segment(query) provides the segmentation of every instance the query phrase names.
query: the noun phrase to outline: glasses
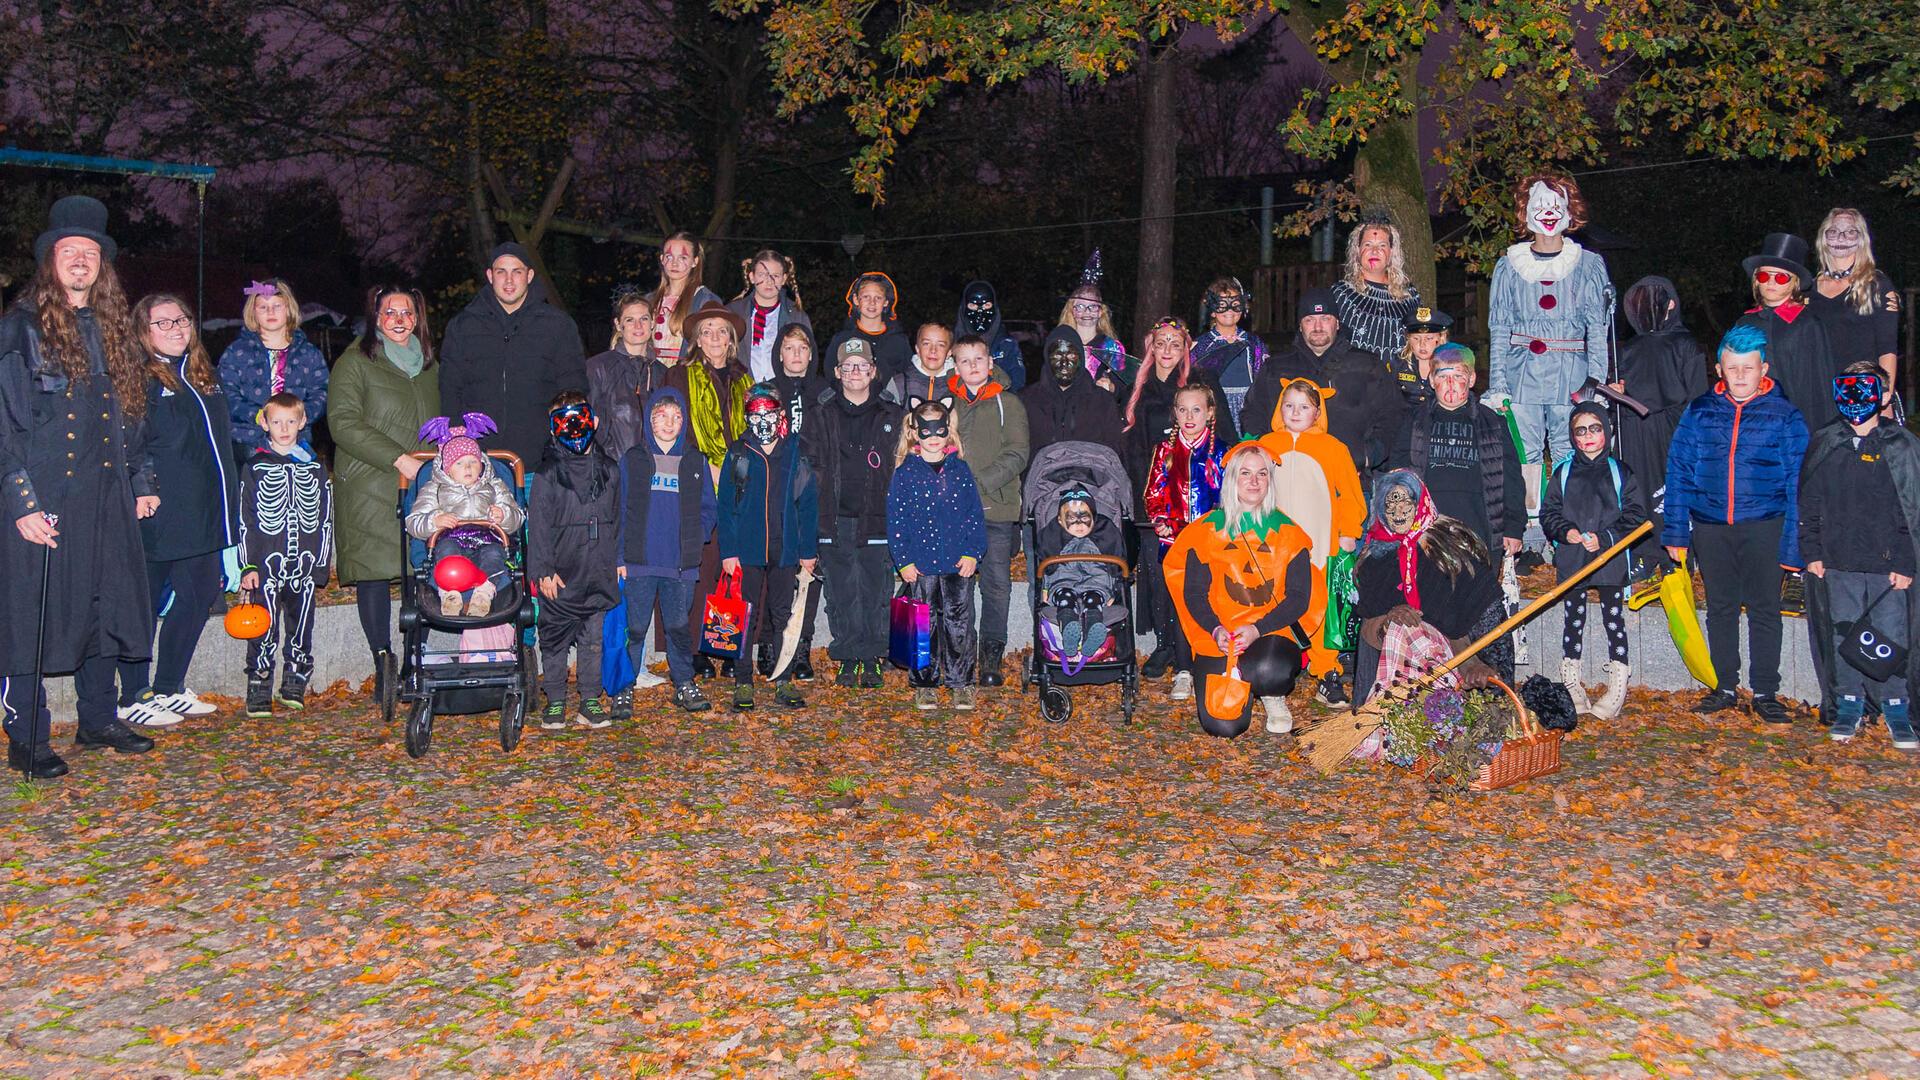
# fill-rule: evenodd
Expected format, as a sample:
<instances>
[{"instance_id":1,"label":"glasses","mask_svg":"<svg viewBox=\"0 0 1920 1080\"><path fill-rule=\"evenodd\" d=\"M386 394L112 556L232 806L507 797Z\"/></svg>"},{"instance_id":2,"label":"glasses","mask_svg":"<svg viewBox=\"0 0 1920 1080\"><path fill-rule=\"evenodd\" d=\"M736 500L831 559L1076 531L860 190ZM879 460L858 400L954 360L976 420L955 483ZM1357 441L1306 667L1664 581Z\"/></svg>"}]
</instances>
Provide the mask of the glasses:
<instances>
[{"instance_id":1,"label":"glasses","mask_svg":"<svg viewBox=\"0 0 1920 1080\"><path fill-rule=\"evenodd\" d=\"M149 324L160 331L169 331L177 328L191 330L194 324L193 319L185 315L175 318L166 318L151 320Z\"/></svg>"},{"instance_id":2,"label":"glasses","mask_svg":"<svg viewBox=\"0 0 1920 1080\"><path fill-rule=\"evenodd\" d=\"M1097 314L1101 309L1102 305L1095 301L1075 300L1070 307L1075 314Z\"/></svg>"},{"instance_id":3,"label":"glasses","mask_svg":"<svg viewBox=\"0 0 1920 1080\"><path fill-rule=\"evenodd\" d=\"M1763 285L1770 283L1780 285L1789 285L1794 283L1796 276L1790 272L1780 271L1770 271L1763 269L1755 272L1753 282Z\"/></svg>"},{"instance_id":4,"label":"glasses","mask_svg":"<svg viewBox=\"0 0 1920 1080\"><path fill-rule=\"evenodd\" d=\"M874 365L865 361L849 361L839 364L839 370L846 373L873 373L876 369Z\"/></svg>"},{"instance_id":5,"label":"glasses","mask_svg":"<svg viewBox=\"0 0 1920 1080\"><path fill-rule=\"evenodd\" d=\"M381 319L399 321L414 321L417 316L411 309L402 309L386 308L379 312Z\"/></svg>"},{"instance_id":6,"label":"glasses","mask_svg":"<svg viewBox=\"0 0 1920 1080\"><path fill-rule=\"evenodd\" d=\"M1856 228L1828 228L1823 234L1827 240L1858 240L1863 236L1862 231Z\"/></svg>"},{"instance_id":7,"label":"glasses","mask_svg":"<svg viewBox=\"0 0 1920 1080\"><path fill-rule=\"evenodd\" d=\"M1573 427L1571 432L1576 436L1599 435L1604 432L1604 426L1597 424L1587 424Z\"/></svg>"}]
</instances>

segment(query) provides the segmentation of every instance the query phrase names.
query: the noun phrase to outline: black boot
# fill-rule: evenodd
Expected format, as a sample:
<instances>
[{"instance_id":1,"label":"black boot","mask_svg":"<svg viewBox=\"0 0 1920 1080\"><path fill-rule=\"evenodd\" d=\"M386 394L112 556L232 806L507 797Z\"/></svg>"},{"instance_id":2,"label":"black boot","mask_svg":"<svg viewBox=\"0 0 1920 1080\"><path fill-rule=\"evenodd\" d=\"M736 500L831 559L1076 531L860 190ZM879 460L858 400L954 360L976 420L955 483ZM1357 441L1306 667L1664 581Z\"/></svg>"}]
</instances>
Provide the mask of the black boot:
<instances>
[{"instance_id":1,"label":"black boot","mask_svg":"<svg viewBox=\"0 0 1920 1080\"><path fill-rule=\"evenodd\" d=\"M1157 646L1144 665L1141 674L1144 679L1157 679L1166 675L1174 663L1174 652L1170 643Z\"/></svg>"},{"instance_id":2,"label":"black boot","mask_svg":"<svg viewBox=\"0 0 1920 1080\"><path fill-rule=\"evenodd\" d=\"M979 661L978 685L992 687L1003 686L1005 681L1002 672L1002 667L1005 645L1001 642L983 642L980 650Z\"/></svg>"},{"instance_id":3,"label":"black boot","mask_svg":"<svg viewBox=\"0 0 1920 1080\"><path fill-rule=\"evenodd\" d=\"M719 678L731 680L735 678L736 672L736 660L730 658L722 660L719 670ZM738 662L748 662L744 659Z\"/></svg>"},{"instance_id":4,"label":"black boot","mask_svg":"<svg viewBox=\"0 0 1920 1080\"><path fill-rule=\"evenodd\" d=\"M119 753L129 754L146 753L154 747L154 740L136 732L115 718L110 718L95 726L82 726L76 735L75 744L83 748L110 748Z\"/></svg>"},{"instance_id":5,"label":"black boot","mask_svg":"<svg viewBox=\"0 0 1920 1080\"><path fill-rule=\"evenodd\" d=\"M694 658L692 668L694 676L698 678L710 679L715 676L715 668L710 656L704 653L697 653Z\"/></svg>"},{"instance_id":6,"label":"black boot","mask_svg":"<svg viewBox=\"0 0 1920 1080\"><path fill-rule=\"evenodd\" d=\"M795 681L808 682L815 680L815 673L810 662L812 644L809 640L802 639L798 644L796 654L791 667L791 676Z\"/></svg>"},{"instance_id":7,"label":"black boot","mask_svg":"<svg viewBox=\"0 0 1920 1080\"><path fill-rule=\"evenodd\" d=\"M308 683L307 679L289 675L283 675L281 690L276 699L279 704L292 711L304 711Z\"/></svg>"},{"instance_id":8,"label":"black boot","mask_svg":"<svg viewBox=\"0 0 1920 1080\"><path fill-rule=\"evenodd\" d=\"M886 662L885 658L874 658L862 667L859 678L861 688L880 688L883 684L883 673Z\"/></svg>"},{"instance_id":9,"label":"black boot","mask_svg":"<svg viewBox=\"0 0 1920 1080\"><path fill-rule=\"evenodd\" d=\"M53 751L50 746L44 744L39 747L37 754L30 754L27 747L9 739L8 764L10 770L22 773L34 779L53 779L66 775L70 770L66 762Z\"/></svg>"},{"instance_id":10,"label":"black boot","mask_svg":"<svg viewBox=\"0 0 1920 1080\"><path fill-rule=\"evenodd\" d=\"M246 697L246 715L251 718L266 718L272 715L271 677L261 677L249 674L247 682Z\"/></svg>"},{"instance_id":11,"label":"black boot","mask_svg":"<svg viewBox=\"0 0 1920 1080\"><path fill-rule=\"evenodd\" d=\"M391 650L383 649L374 652L374 698L377 703L385 704L394 675L392 671L393 657Z\"/></svg>"},{"instance_id":12,"label":"black boot","mask_svg":"<svg viewBox=\"0 0 1920 1080\"><path fill-rule=\"evenodd\" d=\"M770 679L773 673L773 665L776 658L776 651L774 647L764 644L756 646L757 658L756 669L759 676L763 679Z\"/></svg>"}]
</instances>

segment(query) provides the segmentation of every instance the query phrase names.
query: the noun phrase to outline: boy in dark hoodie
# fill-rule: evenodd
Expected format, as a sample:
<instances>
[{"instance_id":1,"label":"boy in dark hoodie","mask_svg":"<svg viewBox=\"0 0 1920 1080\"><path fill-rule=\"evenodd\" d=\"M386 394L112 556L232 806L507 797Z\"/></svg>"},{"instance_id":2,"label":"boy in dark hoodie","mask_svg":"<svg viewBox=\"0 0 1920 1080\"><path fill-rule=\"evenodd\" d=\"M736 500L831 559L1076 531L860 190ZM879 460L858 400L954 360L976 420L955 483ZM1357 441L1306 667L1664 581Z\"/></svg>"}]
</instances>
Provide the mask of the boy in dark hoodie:
<instances>
[{"instance_id":1,"label":"boy in dark hoodie","mask_svg":"<svg viewBox=\"0 0 1920 1080\"><path fill-rule=\"evenodd\" d=\"M904 370L913 354L913 346L898 321L898 293L891 279L883 272L869 271L855 278L846 293L848 315L843 329L832 338L822 356L823 365L834 363L844 342L855 337L866 339L878 368L882 385Z\"/></svg>"},{"instance_id":2,"label":"boy in dark hoodie","mask_svg":"<svg viewBox=\"0 0 1920 1080\"><path fill-rule=\"evenodd\" d=\"M722 575L739 575L740 594L751 606L754 618L785 632L795 594L799 566L814 574L817 545L817 483L796 439L790 437L784 405L772 385L761 383L749 390L745 405L748 431L730 446L719 474L717 543ZM737 712L754 708L753 664L736 661L733 706ZM792 663L774 672L776 703L791 708L806 704L792 684Z\"/></svg>"},{"instance_id":3,"label":"boy in dark hoodie","mask_svg":"<svg viewBox=\"0 0 1920 1080\"><path fill-rule=\"evenodd\" d=\"M987 341L994 363L1005 375L1004 383L1009 391L1020 392L1026 385L1025 363L1017 341L1006 333L997 300L997 293L991 284L981 279L968 283L963 292L952 334L952 340L971 334Z\"/></svg>"},{"instance_id":4,"label":"boy in dark hoodie","mask_svg":"<svg viewBox=\"0 0 1920 1080\"><path fill-rule=\"evenodd\" d=\"M629 650L639 656L657 605L665 631L668 669L674 692L673 703L692 713L711 707L693 680L693 645L690 621L705 540L713 533L718 513L707 460L690 437L685 397L675 388L657 389L648 402L648 432L620 459L619 575L626 583L629 623Z\"/></svg>"},{"instance_id":5,"label":"boy in dark hoodie","mask_svg":"<svg viewBox=\"0 0 1920 1080\"><path fill-rule=\"evenodd\" d=\"M555 730L565 727L569 649L577 651L580 706L571 719L583 727L599 730L612 722L600 693L601 640L605 613L621 601L616 576L619 499L617 464L596 444L597 419L584 394L569 389L554 396L548 410L550 438L531 493L528 516L528 570L539 596L539 643L545 704L540 720L542 729Z\"/></svg>"},{"instance_id":6,"label":"boy in dark hoodie","mask_svg":"<svg viewBox=\"0 0 1920 1080\"><path fill-rule=\"evenodd\" d=\"M781 329L776 346L777 373L771 381L785 405L790 435L798 440L805 460L817 467L828 448L822 443L823 433L819 415L825 401L832 395L833 385L826 377L813 373L814 360L813 343L810 327L791 323ZM801 636L793 662L793 678L806 683L814 678L810 657L822 592L818 586L809 589ZM759 641L758 673L770 678L783 628L763 622L755 634Z\"/></svg>"}]
</instances>

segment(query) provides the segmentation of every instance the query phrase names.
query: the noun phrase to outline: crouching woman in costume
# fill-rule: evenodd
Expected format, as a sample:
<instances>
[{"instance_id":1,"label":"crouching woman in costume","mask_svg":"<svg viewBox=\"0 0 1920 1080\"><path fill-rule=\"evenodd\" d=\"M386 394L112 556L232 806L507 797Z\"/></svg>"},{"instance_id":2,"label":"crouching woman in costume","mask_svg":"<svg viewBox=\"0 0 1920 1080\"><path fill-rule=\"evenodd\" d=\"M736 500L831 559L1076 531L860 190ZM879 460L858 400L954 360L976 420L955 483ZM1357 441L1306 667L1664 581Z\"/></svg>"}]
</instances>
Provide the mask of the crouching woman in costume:
<instances>
[{"instance_id":1,"label":"crouching woman in costume","mask_svg":"<svg viewBox=\"0 0 1920 1080\"><path fill-rule=\"evenodd\" d=\"M1236 738L1250 726L1253 696L1261 698L1268 732L1285 733L1293 727L1285 698L1300 673L1303 647L1309 638L1298 622L1310 609L1314 588L1310 538L1277 509L1276 467L1268 449L1245 441L1226 452L1219 508L1187 524L1168 551L1163 565L1170 594L1193 655L1194 670L1201 678L1201 692L1195 695L1200 725L1210 735ZM1216 692L1230 683L1229 670L1236 668L1251 692L1242 694Z\"/></svg>"},{"instance_id":2,"label":"crouching woman in costume","mask_svg":"<svg viewBox=\"0 0 1920 1080\"><path fill-rule=\"evenodd\" d=\"M1402 468L1376 481L1369 521L1354 574L1358 593L1356 612L1362 619L1354 695L1355 704L1366 702L1378 683L1389 624L1415 629L1424 625L1445 641L1449 649L1428 656L1395 656L1394 670L1421 670L1463 650L1472 640L1498 626L1504 616L1498 571L1481 539L1464 523L1438 513L1418 475ZM1513 677L1513 650L1510 635L1499 640L1457 669L1462 684L1479 686L1491 673L1510 683Z\"/></svg>"}]
</instances>

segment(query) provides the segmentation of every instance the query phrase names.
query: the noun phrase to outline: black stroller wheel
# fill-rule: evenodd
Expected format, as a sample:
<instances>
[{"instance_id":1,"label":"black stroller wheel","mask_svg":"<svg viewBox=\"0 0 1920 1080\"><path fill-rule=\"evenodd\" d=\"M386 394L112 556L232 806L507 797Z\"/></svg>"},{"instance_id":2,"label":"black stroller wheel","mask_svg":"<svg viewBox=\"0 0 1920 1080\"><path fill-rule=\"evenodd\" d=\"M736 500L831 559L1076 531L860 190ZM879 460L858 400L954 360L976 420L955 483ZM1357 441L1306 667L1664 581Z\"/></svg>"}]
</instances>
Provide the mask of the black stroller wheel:
<instances>
[{"instance_id":1,"label":"black stroller wheel","mask_svg":"<svg viewBox=\"0 0 1920 1080\"><path fill-rule=\"evenodd\" d=\"M433 717L431 692L425 692L414 703L408 715L405 727L405 744L408 755L416 759L423 757L428 751L431 742Z\"/></svg>"},{"instance_id":2,"label":"black stroller wheel","mask_svg":"<svg viewBox=\"0 0 1920 1080\"><path fill-rule=\"evenodd\" d=\"M510 752L514 751L519 743L524 726L527 699L522 690L515 688L504 692L499 724L500 743L503 751Z\"/></svg>"},{"instance_id":3,"label":"black stroller wheel","mask_svg":"<svg viewBox=\"0 0 1920 1080\"><path fill-rule=\"evenodd\" d=\"M1040 704L1042 715L1047 722L1057 724L1064 723L1071 718L1072 704L1070 696L1064 688L1053 686L1046 686L1041 689Z\"/></svg>"}]
</instances>

